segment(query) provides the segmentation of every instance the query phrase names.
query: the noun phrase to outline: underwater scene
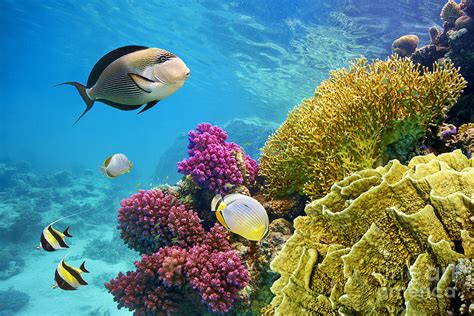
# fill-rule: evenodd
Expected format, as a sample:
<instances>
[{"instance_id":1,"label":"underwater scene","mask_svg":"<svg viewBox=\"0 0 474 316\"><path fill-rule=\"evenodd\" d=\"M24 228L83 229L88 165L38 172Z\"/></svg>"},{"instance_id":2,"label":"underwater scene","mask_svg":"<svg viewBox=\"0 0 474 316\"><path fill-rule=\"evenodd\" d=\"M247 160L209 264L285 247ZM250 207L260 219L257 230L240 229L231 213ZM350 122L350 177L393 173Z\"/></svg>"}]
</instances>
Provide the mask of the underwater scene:
<instances>
[{"instance_id":1,"label":"underwater scene","mask_svg":"<svg viewBox=\"0 0 474 316\"><path fill-rule=\"evenodd\" d=\"M234 315L474 315L474 0L233 0L151 0L56 1L0 0L0 97L0 316Z\"/></svg>"}]
</instances>

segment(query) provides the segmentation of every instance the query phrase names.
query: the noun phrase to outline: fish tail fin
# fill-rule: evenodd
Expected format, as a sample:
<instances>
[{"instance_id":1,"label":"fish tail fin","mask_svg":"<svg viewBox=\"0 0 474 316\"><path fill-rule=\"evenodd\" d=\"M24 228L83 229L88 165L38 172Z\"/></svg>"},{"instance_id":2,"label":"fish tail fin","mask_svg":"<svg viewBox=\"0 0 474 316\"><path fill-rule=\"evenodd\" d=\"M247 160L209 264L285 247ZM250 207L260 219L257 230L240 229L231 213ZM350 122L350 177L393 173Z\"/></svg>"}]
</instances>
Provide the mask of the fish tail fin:
<instances>
[{"instance_id":1,"label":"fish tail fin","mask_svg":"<svg viewBox=\"0 0 474 316\"><path fill-rule=\"evenodd\" d=\"M70 234L69 229L71 227L67 227L63 232L64 235L68 237L74 237Z\"/></svg>"},{"instance_id":2,"label":"fish tail fin","mask_svg":"<svg viewBox=\"0 0 474 316\"><path fill-rule=\"evenodd\" d=\"M74 124L75 125L92 107L94 103L94 100L90 99L86 91L86 87L83 85L77 82L65 82L57 85L55 86L64 85L71 85L75 87L78 91L82 98L86 104L86 108L82 114L79 117Z\"/></svg>"},{"instance_id":3,"label":"fish tail fin","mask_svg":"<svg viewBox=\"0 0 474 316\"><path fill-rule=\"evenodd\" d=\"M84 272L87 273L91 273L86 269L85 264L85 260L81 265L79 269Z\"/></svg>"}]
</instances>

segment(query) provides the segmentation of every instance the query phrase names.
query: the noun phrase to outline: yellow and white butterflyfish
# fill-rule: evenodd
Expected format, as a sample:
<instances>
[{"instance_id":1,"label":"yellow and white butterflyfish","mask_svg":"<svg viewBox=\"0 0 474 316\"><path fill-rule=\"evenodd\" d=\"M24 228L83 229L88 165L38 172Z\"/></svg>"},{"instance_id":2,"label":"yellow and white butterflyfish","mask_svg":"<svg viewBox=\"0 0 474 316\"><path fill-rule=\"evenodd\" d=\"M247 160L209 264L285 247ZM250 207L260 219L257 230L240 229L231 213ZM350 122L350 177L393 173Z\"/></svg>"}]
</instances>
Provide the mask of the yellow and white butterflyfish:
<instances>
[{"instance_id":1,"label":"yellow and white butterflyfish","mask_svg":"<svg viewBox=\"0 0 474 316\"><path fill-rule=\"evenodd\" d=\"M80 268L74 267L64 262L64 257L59 263L56 269L55 274L55 283L53 284L53 288L60 288L64 290L76 290L82 286L88 285L88 283L83 279L82 275L85 271L85 273L90 273L85 267L85 261L81 264Z\"/></svg>"},{"instance_id":2,"label":"yellow and white butterflyfish","mask_svg":"<svg viewBox=\"0 0 474 316\"><path fill-rule=\"evenodd\" d=\"M251 197L241 194L231 194L224 197L220 195L216 195L211 202L211 209L216 212L216 216L219 222L226 228L232 232L241 236L249 240L258 241L264 238L268 232L269 222L267 213L263 206L256 200Z\"/></svg>"},{"instance_id":3,"label":"yellow and white butterflyfish","mask_svg":"<svg viewBox=\"0 0 474 316\"><path fill-rule=\"evenodd\" d=\"M110 156L105 159L103 164L100 168L101 173L108 178L112 179L122 175L126 173L129 173L133 165L125 155L120 153L118 153Z\"/></svg>"}]
</instances>

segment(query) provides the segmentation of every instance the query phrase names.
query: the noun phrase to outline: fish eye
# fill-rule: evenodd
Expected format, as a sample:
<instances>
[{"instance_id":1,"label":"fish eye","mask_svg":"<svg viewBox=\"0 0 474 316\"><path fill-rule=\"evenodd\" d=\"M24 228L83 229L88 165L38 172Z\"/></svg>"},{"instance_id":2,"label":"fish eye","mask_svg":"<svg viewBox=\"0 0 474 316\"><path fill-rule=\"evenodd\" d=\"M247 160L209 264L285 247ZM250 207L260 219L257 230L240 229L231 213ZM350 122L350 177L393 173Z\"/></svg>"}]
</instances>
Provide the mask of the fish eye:
<instances>
[{"instance_id":1,"label":"fish eye","mask_svg":"<svg viewBox=\"0 0 474 316\"><path fill-rule=\"evenodd\" d=\"M162 63L166 61L168 59L164 56L162 56L159 58L159 62Z\"/></svg>"}]
</instances>

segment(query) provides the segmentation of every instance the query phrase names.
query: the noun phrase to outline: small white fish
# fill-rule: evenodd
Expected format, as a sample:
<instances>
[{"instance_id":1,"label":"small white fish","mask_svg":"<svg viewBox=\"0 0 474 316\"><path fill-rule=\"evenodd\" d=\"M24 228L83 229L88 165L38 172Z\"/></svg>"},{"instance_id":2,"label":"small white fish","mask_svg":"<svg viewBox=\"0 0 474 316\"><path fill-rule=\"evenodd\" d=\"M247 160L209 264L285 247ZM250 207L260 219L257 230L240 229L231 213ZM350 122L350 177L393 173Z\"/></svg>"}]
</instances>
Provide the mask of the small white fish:
<instances>
[{"instance_id":1,"label":"small white fish","mask_svg":"<svg viewBox=\"0 0 474 316\"><path fill-rule=\"evenodd\" d=\"M258 201L251 197L240 194L231 194L223 197L220 195L216 195L211 202L211 209L216 212L216 217L221 224L232 232L250 240L258 241L265 237L268 232L269 220L266 210L264 208Z\"/></svg>"},{"instance_id":2,"label":"small white fish","mask_svg":"<svg viewBox=\"0 0 474 316\"><path fill-rule=\"evenodd\" d=\"M120 153L112 155L105 159L104 164L100 168L101 173L109 178L115 178L126 173L129 173L133 165L125 155Z\"/></svg>"}]
</instances>

